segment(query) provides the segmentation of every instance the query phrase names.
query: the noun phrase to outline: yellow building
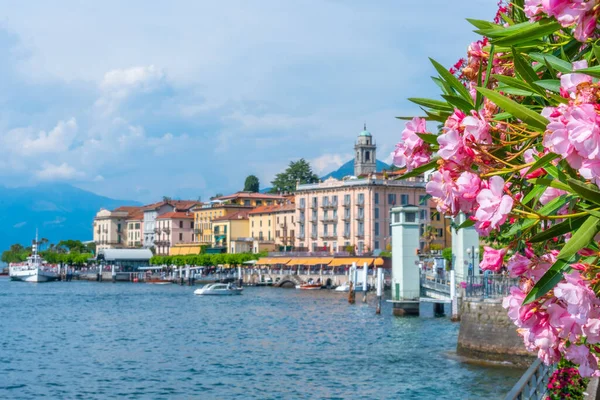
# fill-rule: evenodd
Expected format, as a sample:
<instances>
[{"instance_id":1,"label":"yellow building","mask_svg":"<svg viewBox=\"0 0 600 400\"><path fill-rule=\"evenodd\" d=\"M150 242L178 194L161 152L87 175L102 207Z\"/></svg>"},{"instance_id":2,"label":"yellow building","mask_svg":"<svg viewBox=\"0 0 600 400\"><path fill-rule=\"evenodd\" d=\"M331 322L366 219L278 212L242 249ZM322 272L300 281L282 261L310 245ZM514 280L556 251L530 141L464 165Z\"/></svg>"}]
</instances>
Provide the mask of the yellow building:
<instances>
[{"instance_id":1,"label":"yellow building","mask_svg":"<svg viewBox=\"0 0 600 400\"><path fill-rule=\"evenodd\" d=\"M433 202L429 200L429 209L430 215L428 220L430 221L427 227L424 223L421 227L421 235L425 243L425 247L429 246L429 249L425 248L425 252L432 251L440 251L445 248L452 247L451 221L442 214L438 212Z\"/></svg>"},{"instance_id":2,"label":"yellow building","mask_svg":"<svg viewBox=\"0 0 600 400\"><path fill-rule=\"evenodd\" d=\"M295 236L295 222L294 218L295 214L295 208L294 204L280 204L277 205L257 207L249 213L250 232L250 236L261 243L272 243L276 246L294 246Z\"/></svg>"},{"instance_id":3,"label":"yellow building","mask_svg":"<svg viewBox=\"0 0 600 400\"><path fill-rule=\"evenodd\" d=\"M285 197L281 195L268 194L264 193L244 192L238 192L232 195L222 196L212 200L222 202L225 204L234 204L242 206L251 207L257 207L265 205L272 205L276 204L281 203L285 200Z\"/></svg>"},{"instance_id":4,"label":"yellow building","mask_svg":"<svg viewBox=\"0 0 600 400\"><path fill-rule=\"evenodd\" d=\"M214 242L212 221L218 218L225 217L244 210L249 211L251 207L224 204L220 202L212 202L192 209L194 216L194 234L193 239L195 243L211 245L212 246Z\"/></svg>"},{"instance_id":5,"label":"yellow building","mask_svg":"<svg viewBox=\"0 0 600 400\"><path fill-rule=\"evenodd\" d=\"M243 209L225 216L219 217L212 220L213 238L213 247L222 247L226 248L228 253L237 253L235 246L231 246L232 242L238 241L241 239L248 239L249 233L249 221L248 217L249 209Z\"/></svg>"}]
</instances>

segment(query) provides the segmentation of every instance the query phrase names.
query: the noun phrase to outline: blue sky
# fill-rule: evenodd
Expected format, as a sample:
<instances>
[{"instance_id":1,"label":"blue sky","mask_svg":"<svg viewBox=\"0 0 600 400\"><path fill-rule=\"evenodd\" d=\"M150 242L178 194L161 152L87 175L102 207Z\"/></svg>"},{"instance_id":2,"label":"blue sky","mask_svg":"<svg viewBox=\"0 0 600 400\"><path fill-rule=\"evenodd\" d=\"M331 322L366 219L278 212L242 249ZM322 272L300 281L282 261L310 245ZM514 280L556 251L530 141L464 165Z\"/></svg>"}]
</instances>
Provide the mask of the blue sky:
<instances>
[{"instance_id":1,"label":"blue sky","mask_svg":"<svg viewBox=\"0 0 600 400\"><path fill-rule=\"evenodd\" d=\"M106 196L150 202L164 195L193 199L241 190L246 175L257 174L264 188L292 160L306 157L321 176L351 159L354 140L365 120L378 145L378 158L387 162L404 124L393 117L418 113L406 97L434 97L438 89L429 78L434 72L427 57L434 58L448 67L465 54L467 45L477 38L465 18L492 19L497 8L495 0L445 1L221 1L106 1L17 2L0 0L0 147L0 183L11 186L51 181L65 182Z\"/></svg>"}]
</instances>

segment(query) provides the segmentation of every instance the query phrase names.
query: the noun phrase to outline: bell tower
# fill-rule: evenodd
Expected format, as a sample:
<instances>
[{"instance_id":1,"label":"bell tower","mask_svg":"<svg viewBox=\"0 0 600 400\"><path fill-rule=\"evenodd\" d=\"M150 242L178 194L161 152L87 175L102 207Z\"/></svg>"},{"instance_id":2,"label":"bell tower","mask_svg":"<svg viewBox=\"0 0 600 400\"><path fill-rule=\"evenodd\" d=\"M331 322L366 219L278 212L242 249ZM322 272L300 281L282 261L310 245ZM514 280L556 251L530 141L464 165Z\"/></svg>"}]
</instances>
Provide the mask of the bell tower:
<instances>
[{"instance_id":1,"label":"bell tower","mask_svg":"<svg viewBox=\"0 0 600 400\"><path fill-rule=\"evenodd\" d=\"M363 131L359 133L357 140L354 147L355 151L354 170L354 175L357 176L365 175L376 172L376 146L373 141L372 135L367 129L365 123Z\"/></svg>"}]
</instances>

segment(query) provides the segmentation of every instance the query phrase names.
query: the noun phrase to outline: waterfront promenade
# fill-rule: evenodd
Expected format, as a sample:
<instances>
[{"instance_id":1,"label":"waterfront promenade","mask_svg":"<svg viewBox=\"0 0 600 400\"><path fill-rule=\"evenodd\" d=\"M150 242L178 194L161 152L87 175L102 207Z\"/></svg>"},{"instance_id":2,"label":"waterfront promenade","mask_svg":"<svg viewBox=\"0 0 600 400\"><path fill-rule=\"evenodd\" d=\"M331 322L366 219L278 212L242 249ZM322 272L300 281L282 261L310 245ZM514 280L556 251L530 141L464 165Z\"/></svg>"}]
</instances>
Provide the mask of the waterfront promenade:
<instances>
[{"instance_id":1,"label":"waterfront promenade","mask_svg":"<svg viewBox=\"0 0 600 400\"><path fill-rule=\"evenodd\" d=\"M80 281L35 285L13 282L1 278L0 283L2 302L0 333L2 344L0 372L4 378L0 388L0 398L32 398L44 395L54 398L75 398L77 394L86 399L118 398L285 399L330 398L365 399L487 399L502 398L524 371L498 367L488 367L463 363L454 355L459 325L425 312L418 318L393 318L388 303L380 316L374 314L374 295L364 304L349 305L345 295L328 291L307 292L256 287L245 288L243 295L216 299L193 296L190 287L117 284L98 284Z\"/></svg>"}]
</instances>

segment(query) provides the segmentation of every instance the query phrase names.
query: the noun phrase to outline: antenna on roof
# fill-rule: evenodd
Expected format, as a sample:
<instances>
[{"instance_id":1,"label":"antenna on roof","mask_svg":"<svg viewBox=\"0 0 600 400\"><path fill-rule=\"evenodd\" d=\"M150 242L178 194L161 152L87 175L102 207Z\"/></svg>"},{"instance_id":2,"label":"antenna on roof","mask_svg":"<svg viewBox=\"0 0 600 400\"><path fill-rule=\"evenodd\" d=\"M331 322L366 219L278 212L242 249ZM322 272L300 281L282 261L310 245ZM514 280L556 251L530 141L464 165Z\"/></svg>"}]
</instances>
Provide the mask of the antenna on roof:
<instances>
[{"instance_id":1,"label":"antenna on roof","mask_svg":"<svg viewBox=\"0 0 600 400\"><path fill-rule=\"evenodd\" d=\"M366 131L367 130L366 123L365 121L364 123L364 130Z\"/></svg>"}]
</instances>

